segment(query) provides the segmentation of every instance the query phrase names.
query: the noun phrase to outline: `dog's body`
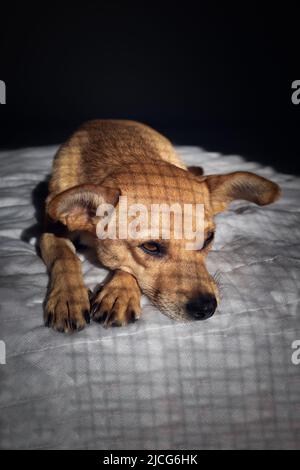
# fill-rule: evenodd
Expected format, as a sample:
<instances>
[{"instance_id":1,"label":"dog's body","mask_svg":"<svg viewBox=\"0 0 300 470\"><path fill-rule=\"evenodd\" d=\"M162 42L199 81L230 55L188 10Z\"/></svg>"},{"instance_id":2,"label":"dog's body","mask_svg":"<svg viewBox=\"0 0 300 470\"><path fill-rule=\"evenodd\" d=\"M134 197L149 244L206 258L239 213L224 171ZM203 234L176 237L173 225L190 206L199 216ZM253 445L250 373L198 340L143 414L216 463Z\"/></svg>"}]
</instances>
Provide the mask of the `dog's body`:
<instances>
[{"instance_id":1,"label":"dog's body","mask_svg":"<svg viewBox=\"0 0 300 470\"><path fill-rule=\"evenodd\" d=\"M55 158L46 209L48 222L40 244L42 256L50 273L49 291L45 308L46 324L60 331L70 331L83 328L91 316L107 325L123 325L140 317L140 297L142 291L163 311L173 318L185 320L209 318L216 309L218 292L215 282L206 270L204 262L214 231L214 215L223 210L234 199L246 199L261 205L273 202L279 195L280 190L276 184L256 175L239 172L226 175L199 176L196 169L189 171L181 161L170 142L157 132L142 124L130 121L99 120L86 123L61 147ZM178 240L173 237L167 241L162 239L146 241L141 239L129 240L100 240L96 235L97 207L104 201L117 206L120 195L127 196L129 204L140 203L148 207L152 204L172 203L189 204L204 204L204 221L205 241L203 247L196 252L184 249L186 240ZM74 234L84 234L84 240L93 246L101 263L113 272L112 278L90 299L82 277L80 263L71 240Z\"/></svg>"}]
</instances>

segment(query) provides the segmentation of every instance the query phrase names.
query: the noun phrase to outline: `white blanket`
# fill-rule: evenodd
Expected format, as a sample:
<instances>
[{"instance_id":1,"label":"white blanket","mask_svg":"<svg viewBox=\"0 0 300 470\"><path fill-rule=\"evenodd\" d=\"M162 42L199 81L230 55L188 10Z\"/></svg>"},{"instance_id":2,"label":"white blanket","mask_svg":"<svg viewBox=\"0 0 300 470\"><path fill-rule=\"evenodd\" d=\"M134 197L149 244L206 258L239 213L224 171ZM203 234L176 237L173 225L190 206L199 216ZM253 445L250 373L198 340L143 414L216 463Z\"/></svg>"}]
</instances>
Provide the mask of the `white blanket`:
<instances>
[{"instance_id":1,"label":"white blanket","mask_svg":"<svg viewBox=\"0 0 300 470\"><path fill-rule=\"evenodd\" d=\"M1 301L0 338L6 345L6 365L0 365L0 448L15 448L129 449L290 448L300 447L300 366L292 363L292 343L300 338L299 304L300 256L299 178L276 173L272 169L247 162L239 157L208 153L194 147L178 148L186 163L204 166L206 174L246 170L271 178L283 187L283 198L273 205L262 208L246 202L235 202L229 211L217 217L217 234L213 249L208 258L209 270L220 273L222 288L222 302L218 311L209 321L181 324L170 320L145 301L141 321L124 328L104 329L94 322L80 333L67 336L43 327L42 303L46 292L47 276L44 264L36 254L33 237L29 243L21 239L22 232L35 222L31 191L49 173L55 147L0 152L0 159L0 297ZM87 285L92 288L103 279L106 271L97 269L84 258L83 268Z\"/></svg>"}]
</instances>

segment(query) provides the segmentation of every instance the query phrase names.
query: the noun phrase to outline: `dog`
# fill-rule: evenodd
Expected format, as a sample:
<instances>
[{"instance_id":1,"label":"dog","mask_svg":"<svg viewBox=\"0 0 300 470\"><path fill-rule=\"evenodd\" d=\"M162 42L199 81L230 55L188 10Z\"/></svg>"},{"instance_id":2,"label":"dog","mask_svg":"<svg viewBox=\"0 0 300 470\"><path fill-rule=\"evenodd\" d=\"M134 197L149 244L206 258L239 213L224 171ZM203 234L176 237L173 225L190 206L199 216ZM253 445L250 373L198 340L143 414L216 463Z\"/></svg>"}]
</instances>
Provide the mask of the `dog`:
<instances>
[{"instance_id":1,"label":"dog","mask_svg":"<svg viewBox=\"0 0 300 470\"><path fill-rule=\"evenodd\" d=\"M164 313L175 320L185 321L202 320L212 317L220 300L216 282L206 269L205 260L213 241L215 230L214 216L227 208L232 200L244 199L260 205L272 204L280 195L280 189L277 184L250 172L237 172L221 175L203 175L202 170L196 167L187 168L168 139L146 125L137 122L124 120L93 120L82 125L60 148L55 156L46 207L45 229L40 240L41 255L48 269L50 279L45 305L45 325L61 332L71 332L82 329L92 319L105 327L125 325L140 318L141 312L140 300L142 292ZM120 196L126 196L130 204L141 203L147 207L154 203L202 204L204 208L203 244L195 250L186 250L186 239L177 239L172 235L168 241L162 237L155 238L114 239L97 237L97 225L100 219L96 210L103 202L118 208ZM85 244L92 246L100 263L111 271L110 278L91 295L84 283L79 259L73 242L78 236Z\"/></svg>"}]
</instances>

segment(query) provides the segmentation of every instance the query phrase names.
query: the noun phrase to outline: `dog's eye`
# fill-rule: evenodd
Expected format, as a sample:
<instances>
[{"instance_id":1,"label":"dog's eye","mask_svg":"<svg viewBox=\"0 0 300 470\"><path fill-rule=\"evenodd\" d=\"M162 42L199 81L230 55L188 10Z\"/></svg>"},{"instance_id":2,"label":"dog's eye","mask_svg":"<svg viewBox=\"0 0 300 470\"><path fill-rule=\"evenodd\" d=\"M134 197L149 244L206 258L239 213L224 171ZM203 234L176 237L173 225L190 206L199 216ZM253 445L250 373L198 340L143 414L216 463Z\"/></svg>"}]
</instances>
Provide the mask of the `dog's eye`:
<instances>
[{"instance_id":1,"label":"dog's eye","mask_svg":"<svg viewBox=\"0 0 300 470\"><path fill-rule=\"evenodd\" d=\"M212 231L210 232L209 232L207 237L205 241L204 242L202 249L204 249L213 241L214 237L214 232Z\"/></svg>"},{"instance_id":2,"label":"dog's eye","mask_svg":"<svg viewBox=\"0 0 300 470\"><path fill-rule=\"evenodd\" d=\"M143 243L145 244L140 245L140 247L145 253L156 256L162 254L162 248L159 244L155 242L150 241L148 242Z\"/></svg>"}]
</instances>

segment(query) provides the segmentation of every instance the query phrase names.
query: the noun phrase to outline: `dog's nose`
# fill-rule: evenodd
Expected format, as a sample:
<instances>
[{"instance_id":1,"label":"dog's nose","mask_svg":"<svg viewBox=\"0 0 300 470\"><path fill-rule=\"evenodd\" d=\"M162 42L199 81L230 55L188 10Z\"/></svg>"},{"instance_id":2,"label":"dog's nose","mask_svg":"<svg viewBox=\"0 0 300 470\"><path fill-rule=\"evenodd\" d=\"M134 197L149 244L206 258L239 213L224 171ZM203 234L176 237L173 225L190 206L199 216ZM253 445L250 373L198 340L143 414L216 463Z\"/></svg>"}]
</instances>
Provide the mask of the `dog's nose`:
<instances>
[{"instance_id":1,"label":"dog's nose","mask_svg":"<svg viewBox=\"0 0 300 470\"><path fill-rule=\"evenodd\" d=\"M196 320L204 320L210 318L214 313L216 309L217 305L217 301L214 295L206 294L208 295L203 295L193 299L187 302L186 307L188 314L192 316Z\"/></svg>"}]
</instances>

